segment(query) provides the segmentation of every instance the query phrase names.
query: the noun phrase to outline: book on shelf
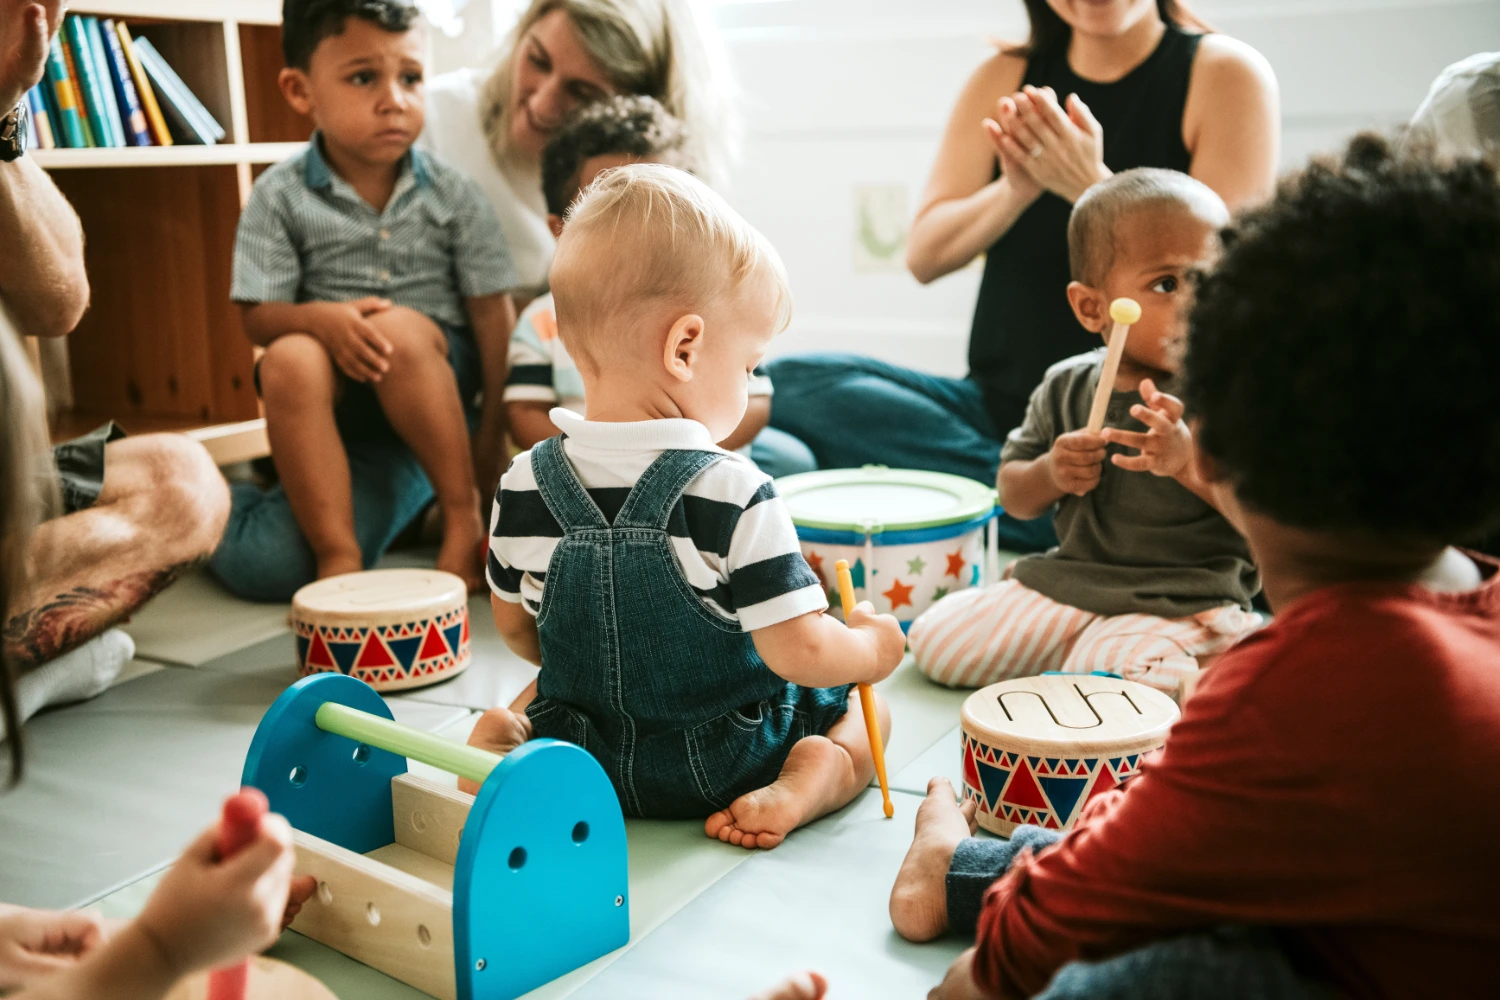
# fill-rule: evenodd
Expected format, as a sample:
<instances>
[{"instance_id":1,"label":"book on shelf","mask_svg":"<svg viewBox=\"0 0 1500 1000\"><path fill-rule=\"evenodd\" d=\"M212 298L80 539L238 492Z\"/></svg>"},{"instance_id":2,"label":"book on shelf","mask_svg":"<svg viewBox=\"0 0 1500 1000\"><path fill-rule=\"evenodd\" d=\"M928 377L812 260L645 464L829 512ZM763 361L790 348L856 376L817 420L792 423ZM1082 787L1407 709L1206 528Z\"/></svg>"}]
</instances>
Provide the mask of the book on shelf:
<instances>
[{"instance_id":1,"label":"book on shelf","mask_svg":"<svg viewBox=\"0 0 1500 1000\"><path fill-rule=\"evenodd\" d=\"M72 91L76 97L80 123L83 135L83 145L88 148L98 147L99 143L92 121L93 115L87 107L87 94L83 87L76 60L76 54L72 47L65 42L62 46L62 50Z\"/></svg>"},{"instance_id":2,"label":"book on shelf","mask_svg":"<svg viewBox=\"0 0 1500 1000\"><path fill-rule=\"evenodd\" d=\"M122 148L130 144L125 133L120 108L115 94L106 51L104 47L98 18L85 15L82 19L85 27L85 41L89 48L89 60L98 82L101 104L113 147Z\"/></svg>"},{"instance_id":3,"label":"book on shelf","mask_svg":"<svg viewBox=\"0 0 1500 1000\"><path fill-rule=\"evenodd\" d=\"M131 69L120 40L119 27L112 19L103 19L99 23L103 44L108 53L110 74L122 116L122 121L129 144L136 146L148 146L152 144L151 132L146 115L134 83Z\"/></svg>"},{"instance_id":4,"label":"book on shelf","mask_svg":"<svg viewBox=\"0 0 1500 1000\"><path fill-rule=\"evenodd\" d=\"M211 145L225 140L228 134L148 38L133 35L124 21L69 13L49 49L46 78L27 102L37 109L33 131L37 148L118 148L185 143ZM46 145L49 132L53 146Z\"/></svg>"},{"instance_id":5,"label":"book on shelf","mask_svg":"<svg viewBox=\"0 0 1500 1000\"><path fill-rule=\"evenodd\" d=\"M171 146L174 142L152 88L135 52L135 43L124 21L120 21L116 25L122 51L128 64L135 89L146 117L154 145Z\"/></svg>"},{"instance_id":6,"label":"book on shelf","mask_svg":"<svg viewBox=\"0 0 1500 1000\"><path fill-rule=\"evenodd\" d=\"M53 92L61 126L54 134L66 140L58 145L72 148L86 148L87 142L82 127L82 115L66 64L65 57L59 38L55 36L51 43L47 65L47 78Z\"/></svg>"},{"instance_id":7,"label":"book on shelf","mask_svg":"<svg viewBox=\"0 0 1500 1000\"><path fill-rule=\"evenodd\" d=\"M56 146L55 137L51 128L51 117L43 96L41 83L29 90L26 97L30 124L29 147L34 148L50 149Z\"/></svg>"},{"instance_id":8,"label":"book on shelf","mask_svg":"<svg viewBox=\"0 0 1500 1000\"><path fill-rule=\"evenodd\" d=\"M148 38L139 38L134 41L136 54L157 93L158 100L169 121L177 125L189 140L211 145L225 138L226 133L155 48Z\"/></svg>"}]
</instances>

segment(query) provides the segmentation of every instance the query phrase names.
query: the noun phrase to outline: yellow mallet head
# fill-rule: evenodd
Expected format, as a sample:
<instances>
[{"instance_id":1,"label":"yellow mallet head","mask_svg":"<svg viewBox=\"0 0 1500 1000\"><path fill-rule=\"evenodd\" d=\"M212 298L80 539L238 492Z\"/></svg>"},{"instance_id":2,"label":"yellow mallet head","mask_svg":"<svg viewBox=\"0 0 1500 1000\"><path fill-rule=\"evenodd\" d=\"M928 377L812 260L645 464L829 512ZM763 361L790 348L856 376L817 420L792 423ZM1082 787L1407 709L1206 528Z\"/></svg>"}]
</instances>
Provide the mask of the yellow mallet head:
<instances>
[{"instance_id":1,"label":"yellow mallet head","mask_svg":"<svg viewBox=\"0 0 1500 1000\"><path fill-rule=\"evenodd\" d=\"M1141 308L1135 300L1127 297L1114 299L1109 308L1110 317L1115 323L1127 326L1135 324L1141 317Z\"/></svg>"}]
</instances>

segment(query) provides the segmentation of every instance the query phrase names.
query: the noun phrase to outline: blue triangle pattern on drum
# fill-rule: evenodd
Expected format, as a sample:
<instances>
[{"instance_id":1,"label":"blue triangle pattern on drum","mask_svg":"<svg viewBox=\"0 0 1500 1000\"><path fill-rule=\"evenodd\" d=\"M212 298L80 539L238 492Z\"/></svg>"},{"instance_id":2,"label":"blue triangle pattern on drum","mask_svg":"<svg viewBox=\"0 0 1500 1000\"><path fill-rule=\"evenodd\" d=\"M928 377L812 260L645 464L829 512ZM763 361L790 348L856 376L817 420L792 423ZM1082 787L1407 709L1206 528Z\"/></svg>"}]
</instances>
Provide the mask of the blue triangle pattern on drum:
<instances>
[{"instance_id":1,"label":"blue triangle pattern on drum","mask_svg":"<svg viewBox=\"0 0 1500 1000\"><path fill-rule=\"evenodd\" d=\"M300 635L296 637L297 659L299 667L305 665L307 661L307 656L310 645L310 640Z\"/></svg>"},{"instance_id":2,"label":"blue triangle pattern on drum","mask_svg":"<svg viewBox=\"0 0 1500 1000\"><path fill-rule=\"evenodd\" d=\"M462 631L462 620L443 630L443 634L448 644L449 648L456 657L459 652L459 644Z\"/></svg>"},{"instance_id":3,"label":"blue triangle pattern on drum","mask_svg":"<svg viewBox=\"0 0 1500 1000\"><path fill-rule=\"evenodd\" d=\"M1136 767L1139 755L1131 755L1126 758L1127 766L1132 769Z\"/></svg>"},{"instance_id":4,"label":"blue triangle pattern on drum","mask_svg":"<svg viewBox=\"0 0 1500 1000\"><path fill-rule=\"evenodd\" d=\"M386 644L403 668L410 669L415 658L417 650L421 642L420 635L407 638L397 639L387 639Z\"/></svg>"},{"instance_id":5,"label":"blue triangle pattern on drum","mask_svg":"<svg viewBox=\"0 0 1500 1000\"><path fill-rule=\"evenodd\" d=\"M992 813L994 807L998 807L1001 801L1001 795L1011 772L983 763L979 763L978 768L985 795L992 805Z\"/></svg>"},{"instance_id":6,"label":"blue triangle pattern on drum","mask_svg":"<svg viewBox=\"0 0 1500 1000\"><path fill-rule=\"evenodd\" d=\"M1119 773L1121 769L1120 765L1123 758L1111 758L1109 761L1111 769L1117 774Z\"/></svg>"},{"instance_id":7,"label":"blue triangle pattern on drum","mask_svg":"<svg viewBox=\"0 0 1500 1000\"><path fill-rule=\"evenodd\" d=\"M362 645L362 642L328 642L327 645L334 659L343 674L348 674Z\"/></svg>"},{"instance_id":8,"label":"blue triangle pattern on drum","mask_svg":"<svg viewBox=\"0 0 1500 1000\"><path fill-rule=\"evenodd\" d=\"M1038 781L1058 818L1060 823L1066 823L1088 783L1086 778L1038 777Z\"/></svg>"},{"instance_id":9,"label":"blue triangle pattern on drum","mask_svg":"<svg viewBox=\"0 0 1500 1000\"><path fill-rule=\"evenodd\" d=\"M1061 760L1057 758L1049 758L1047 761L1048 769L1054 772L1058 771L1058 766Z\"/></svg>"},{"instance_id":10,"label":"blue triangle pattern on drum","mask_svg":"<svg viewBox=\"0 0 1500 1000\"><path fill-rule=\"evenodd\" d=\"M1027 759L1032 768L1035 769L1037 766L1041 758L1039 757L1028 757Z\"/></svg>"}]
</instances>

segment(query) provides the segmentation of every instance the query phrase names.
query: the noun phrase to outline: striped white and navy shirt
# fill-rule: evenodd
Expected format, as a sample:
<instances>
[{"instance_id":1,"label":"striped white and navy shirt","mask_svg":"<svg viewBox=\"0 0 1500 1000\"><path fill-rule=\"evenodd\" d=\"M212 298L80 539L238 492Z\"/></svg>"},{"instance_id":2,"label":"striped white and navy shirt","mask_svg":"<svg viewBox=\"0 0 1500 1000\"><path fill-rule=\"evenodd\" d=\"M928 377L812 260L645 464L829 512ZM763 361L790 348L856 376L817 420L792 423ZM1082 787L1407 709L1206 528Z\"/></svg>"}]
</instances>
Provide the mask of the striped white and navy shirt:
<instances>
[{"instance_id":1,"label":"striped white and navy shirt","mask_svg":"<svg viewBox=\"0 0 1500 1000\"><path fill-rule=\"evenodd\" d=\"M668 529L683 576L711 611L737 621L750 632L828 607L825 593L801 554L794 526L769 477L740 455L728 454L691 481L669 518ZM663 451L674 449L718 451L704 425L688 419L664 419L627 423L590 422L567 409L551 410L551 420L564 433L563 450L583 486L608 521L613 522L634 484ZM543 501L535 481L528 451L517 456L501 481L492 514L487 578L494 593L505 601L523 604L532 615L538 614L551 557L564 532Z\"/></svg>"}]
</instances>

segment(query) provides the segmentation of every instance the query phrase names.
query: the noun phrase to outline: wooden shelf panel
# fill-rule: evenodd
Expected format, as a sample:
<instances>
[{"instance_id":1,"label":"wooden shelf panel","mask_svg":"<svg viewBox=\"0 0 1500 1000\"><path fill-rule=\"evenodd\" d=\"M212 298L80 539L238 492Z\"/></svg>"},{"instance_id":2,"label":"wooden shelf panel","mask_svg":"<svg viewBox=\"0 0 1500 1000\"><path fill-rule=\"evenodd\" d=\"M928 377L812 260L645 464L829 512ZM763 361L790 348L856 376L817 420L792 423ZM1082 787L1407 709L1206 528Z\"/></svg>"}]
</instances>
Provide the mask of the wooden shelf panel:
<instances>
[{"instance_id":1,"label":"wooden shelf panel","mask_svg":"<svg viewBox=\"0 0 1500 1000\"><path fill-rule=\"evenodd\" d=\"M264 457L270 454L264 418L221 424L205 424L185 418L135 416L114 418L130 434L181 433L202 443L218 465L222 466ZM51 436L55 443L83 435L108 421L108 416L73 411L59 414L53 422Z\"/></svg>"},{"instance_id":2,"label":"wooden shelf panel","mask_svg":"<svg viewBox=\"0 0 1500 1000\"><path fill-rule=\"evenodd\" d=\"M28 153L44 170L107 167L198 166L275 163L294 155L306 145L301 142L277 142L273 143L223 143L211 146L193 145L114 148L33 150Z\"/></svg>"},{"instance_id":3,"label":"wooden shelf panel","mask_svg":"<svg viewBox=\"0 0 1500 1000\"><path fill-rule=\"evenodd\" d=\"M112 17L205 21L234 21L246 23L280 24L280 0L219 0L209 5L200 0L83 0L68 7L70 12Z\"/></svg>"}]
</instances>

